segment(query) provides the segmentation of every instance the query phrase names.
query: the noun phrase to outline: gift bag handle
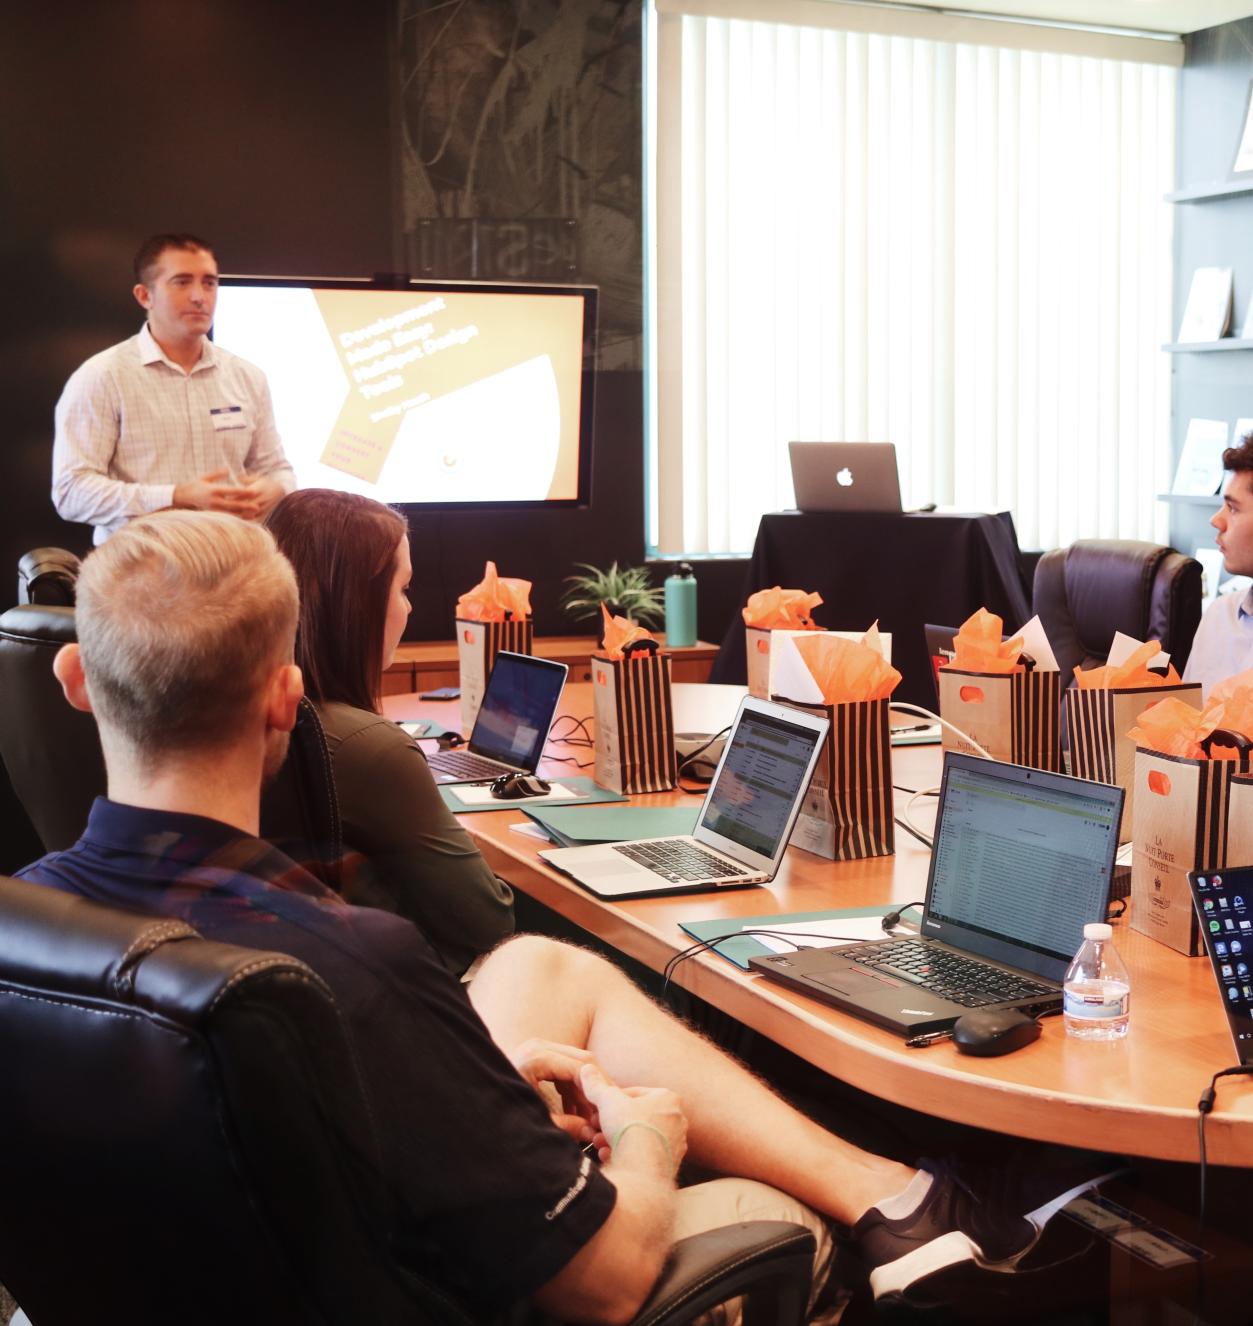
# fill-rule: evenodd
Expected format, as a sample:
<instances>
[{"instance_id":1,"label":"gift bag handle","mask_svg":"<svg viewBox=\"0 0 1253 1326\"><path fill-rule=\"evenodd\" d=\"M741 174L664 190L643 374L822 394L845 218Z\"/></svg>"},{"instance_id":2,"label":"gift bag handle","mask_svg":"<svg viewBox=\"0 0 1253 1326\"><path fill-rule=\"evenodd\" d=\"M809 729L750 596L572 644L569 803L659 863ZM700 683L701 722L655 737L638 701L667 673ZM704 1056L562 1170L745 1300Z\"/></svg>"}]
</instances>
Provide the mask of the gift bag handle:
<instances>
[{"instance_id":1,"label":"gift bag handle","mask_svg":"<svg viewBox=\"0 0 1253 1326\"><path fill-rule=\"evenodd\" d=\"M1201 748L1208 757L1211 753L1211 746L1215 744L1234 748L1239 754L1239 763L1243 767L1248 765L1250 753L1253 749L1253 744L1248 737L1241 733L1226 729L1216 729L1200 741Z\"/></svg>"},{"instance_id":2,"label":"gift bag handle","mask_svg":"<svg viewBox=\"0 0 1253 1326\"><path fill-rule=\"evenodd\" d=\"M659 641L649 637L643 637L624 646L622 651L624 657L642 654L655 655L659 648Z\"/></svg>"}]
</instances>

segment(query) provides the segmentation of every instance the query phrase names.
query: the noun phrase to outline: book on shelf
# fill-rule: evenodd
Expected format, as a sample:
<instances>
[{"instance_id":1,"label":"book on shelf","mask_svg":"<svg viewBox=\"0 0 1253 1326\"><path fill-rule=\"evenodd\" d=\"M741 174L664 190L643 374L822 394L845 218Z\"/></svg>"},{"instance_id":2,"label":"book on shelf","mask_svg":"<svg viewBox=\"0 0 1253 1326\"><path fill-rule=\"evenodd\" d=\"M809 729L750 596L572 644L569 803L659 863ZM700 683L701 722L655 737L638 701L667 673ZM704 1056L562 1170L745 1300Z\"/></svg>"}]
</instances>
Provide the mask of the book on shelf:
<instances>
[{"instance_id":1,"label":"book on shelf","mask_svg":"<svg viewBox=\"0 0 1253 1326\"><path fill-rule=\"evenodd\" d=\"M1232 268L1200 267L1194 271L1178 337L1178 343L1187 344L1216 341L1225 336L1230 326L1232 314Z\"/></svg>"},{"instance_id":2,"label":"book on shelf","mask_svg":"<svg viewBox=\"0 0 1253 1326\"><path fill-rule=\"evenodd\" d=\"M1217 494L1223 476L1222 455L1228 444L1229 427L1226 421L1193 418L1189 422L1171 490L1172 494L1202 496Z\"/></svg>"}]
</instances>

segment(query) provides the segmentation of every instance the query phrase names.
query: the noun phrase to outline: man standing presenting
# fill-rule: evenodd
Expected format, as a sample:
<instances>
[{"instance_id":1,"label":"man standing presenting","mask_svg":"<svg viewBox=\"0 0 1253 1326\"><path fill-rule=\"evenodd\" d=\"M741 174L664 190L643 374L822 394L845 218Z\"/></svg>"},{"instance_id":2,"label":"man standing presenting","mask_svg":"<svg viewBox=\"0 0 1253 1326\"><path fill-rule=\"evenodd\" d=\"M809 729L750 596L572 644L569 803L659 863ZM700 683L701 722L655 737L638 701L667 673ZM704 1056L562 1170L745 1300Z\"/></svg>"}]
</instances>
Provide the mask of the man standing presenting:
<instances>
[{"instance_id":1,"label":"man standing presenting","mask_svg":"<svg viewBox=\"0 0 1253 1326\"><path fill-rule=\"evenodd\" d=\"M93 524L97 544L137 515L171 506L223 511L248 519L259 519L295 485L295 476L283 453L275 425L268 386L261 369L207 341L217 300L218 268L210 244L191 234L159 234L145 241L136 255L134 297L149 315L139 334L88 359L69 379L55 410L52 499L62 519Z\"/></svg>"},{"instance_id":2,"label":"man standing presenting","mask_svg":"<svg viewBox=\"0 0 1253 1326\"><path fill-rule=\"evenodd\" d=\"M1206 611L1197 630L1183 680L1202 684L1206 697L1214 684L1253 667L1253 591L1219 595ZM1225 570L1231 575L1253 576L1253 433L1223 453L1223 465L1229 476L1219 510L1209 523L1218 531L1216 541L1223 554Z\"/></svg>"}]
</instances>

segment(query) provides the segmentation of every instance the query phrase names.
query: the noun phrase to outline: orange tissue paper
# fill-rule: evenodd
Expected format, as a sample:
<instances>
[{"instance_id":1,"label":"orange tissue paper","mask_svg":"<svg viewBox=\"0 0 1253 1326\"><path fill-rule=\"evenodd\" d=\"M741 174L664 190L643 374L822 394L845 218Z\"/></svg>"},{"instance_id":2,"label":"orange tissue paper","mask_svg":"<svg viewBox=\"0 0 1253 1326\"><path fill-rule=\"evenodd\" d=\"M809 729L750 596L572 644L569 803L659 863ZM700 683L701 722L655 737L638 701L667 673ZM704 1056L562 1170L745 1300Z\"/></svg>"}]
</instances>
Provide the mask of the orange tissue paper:
<instances>
[{"instance_id":1,"label":"orange tissue paper","mask_svg":"<svg viewBox=\"0 0 1253 1326\"><path fill-rule=\"evenodd\" d=\"M1213 688L1202 709L1198 711L1178 700L1167 698L1144 711L1128 735L1137 745L1168 754L1195 759L1237 759L1239 753L1233 745L1224 743L1220 734L1207 753L1200 744L1213 733L1228 733L1253 741L1253 670L1248 670L1223 681Z\"/></svg>"},{"instance_id":2,"label":"orange tissue paper","mask_svg":"<svg viewBox=\"0 0 1253 1326\"><path fill-rule=\"evenodd\" d=\"M487 561L483 580L458 598L455 615L458 619L477 621L499 621L524 619L531 615L529 596L531 588L531 581L498 576L495 562Z\"/></svg>"},{"instance_id":3,"label":"orange tissue paper","mask_svg":"<svg viewBox=\"0 0 1253 1326\"><path fill-rule=\"evenodd\" d=\"M625 657L625 651L628 646L640 640L654 640L654 636L644 628L622 616L611 616L603 603L601 607L603 626L603 643L601 649L597 651L598 656L609 659L619 660Z\"/></svg>"},{"instance_id":4,"label":"orange tissue paper","mask_svg":"<svg viewBox=\"0 0 1253 1326\"><path fill-rule=\"evenodd\" d=\"M797 637L793 642L827 705L845 704L884 699L890 696L901 679L901 674L884 659L878 643L878 627L876 622L858 642L823 633Z\"/></svg>"},{"instance_id":5,"label":"orange tissue paper","mask_svg":"<svg viewBox=\"0 0 1253 1326\"><path fill-rule=\"evenodd\" d=\"M942 666L975 673L996 674L1008 674L1022 671L1024 666L1019 662L1024 640L1019 636L1007 641L1002 641L1003 623L999 616L981 608L963 623L953 641L954 659Z\"/></svg>"},{"instance_id":6,"label":"orange tissue paper","mask_svg":"<svg viewBox=\"0 0 1253 1326\"><path fill-rule=\"evenodd\" d=\"M1169 665L1165 674L1148 670L1148 663L1162 651L1161 641L1150 640L1139 647L1123 664L1116 666L1106 665L1085 671L1075 667L1075 683L1078 689L1133 689L1180 685L1180 679L1173 665Z\"/></svg>"},{"instance_id":7,"label":"orange tissue paper","mask_svg":"<svg viewBox=\"0 0 1253 1326\"><path fill-rule=\"evenodd\" d=\"M811 619L812 610L823 603L822 595L794 589L784 589L777 586L752 593L742 611L746 626L758 629L821 630Z\"/></svg>"}]
</instances>

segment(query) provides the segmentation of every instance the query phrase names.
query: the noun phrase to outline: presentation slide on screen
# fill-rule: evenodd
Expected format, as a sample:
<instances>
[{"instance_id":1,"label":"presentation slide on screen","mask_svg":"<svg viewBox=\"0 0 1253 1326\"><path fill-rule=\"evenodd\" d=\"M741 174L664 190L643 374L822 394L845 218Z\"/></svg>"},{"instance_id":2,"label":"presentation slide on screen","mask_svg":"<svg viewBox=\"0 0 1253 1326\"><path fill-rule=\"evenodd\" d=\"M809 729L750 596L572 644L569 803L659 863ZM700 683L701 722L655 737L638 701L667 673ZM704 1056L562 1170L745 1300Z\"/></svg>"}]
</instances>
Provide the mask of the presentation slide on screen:
<instances>
[{"instance_id":1,"label":"presentation slide on screen","mask_svg":"<svg viewBox=\"0 0 1253 1326\"><path fill-rule=\"evenodd\" d=\"M584 304L579 295L222 286L214 324L214 342L261 367L267 375L283 445L301 487L330 487L364 494L386 502L478 502L577 499Z\"/></svg>"}]
</instances>

